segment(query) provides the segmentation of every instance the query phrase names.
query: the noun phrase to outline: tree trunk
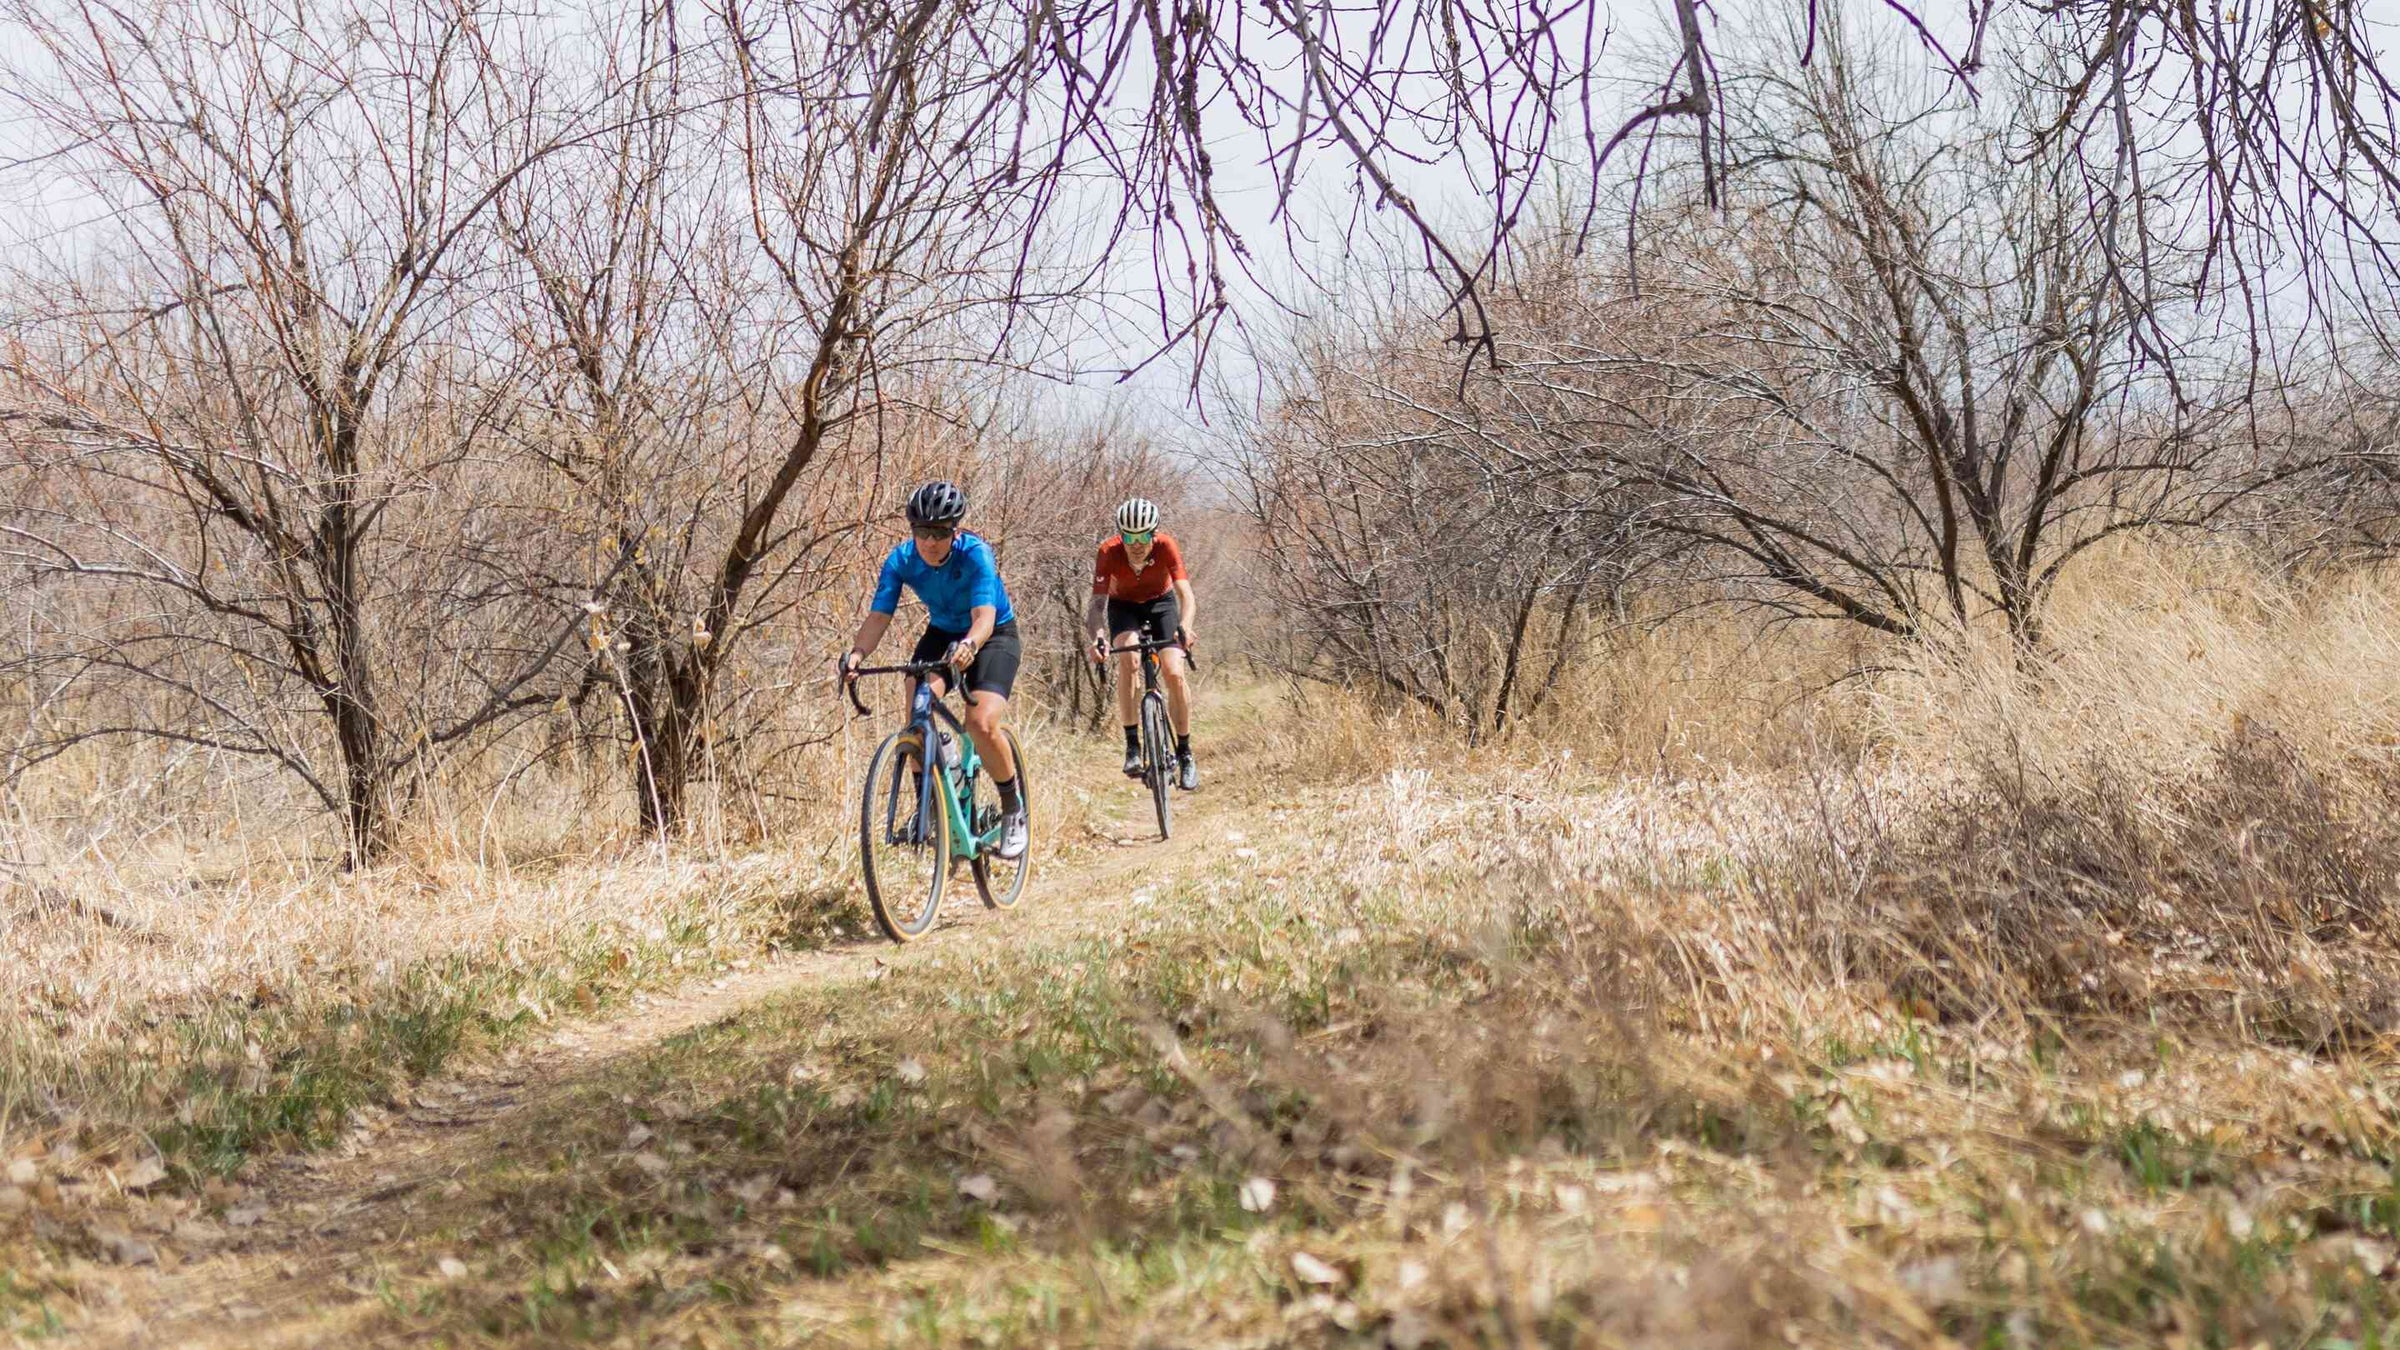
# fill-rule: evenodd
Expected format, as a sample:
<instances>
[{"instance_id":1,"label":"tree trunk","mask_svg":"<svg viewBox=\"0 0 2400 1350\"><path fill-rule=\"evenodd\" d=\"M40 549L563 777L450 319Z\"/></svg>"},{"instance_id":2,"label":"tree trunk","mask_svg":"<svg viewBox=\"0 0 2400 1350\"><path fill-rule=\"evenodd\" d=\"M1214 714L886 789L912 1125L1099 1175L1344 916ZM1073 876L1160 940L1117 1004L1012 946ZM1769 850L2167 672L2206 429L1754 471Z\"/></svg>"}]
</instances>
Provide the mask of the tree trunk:
<instances>
[{"instance_id":1,"label":"tree trunk","mask_svg":"<svg viewBox=\"0 0 2400 1350\"><path fill-rule=\"evenodd\" d=\"M1539 584L1528 584L1514 619L1505 655L1503 673L1494 702L1492 724L1495 737L1505 737L1529 626L1540 595Z\"/></svg>"},{"instance_id":2,"label":"tree trunk","mask_svg":"<svg viewBox=\"0 0 2400 1350\"><path fill-rule=\"evenodd\" d=\"M390 846L389 767L385 754L376 690L372 680L366 603L360 580L361 535L355 525L355 507L345 485L325 507L321 524L319 576L326 593L326 619L336 667L320 694L334 727L342 766L346 844L351 866L375 862ZM346 435L336 445L347 446Z\"/></svg>"},{"instance_id":3,"label":"tree trunk","mask_svg":"<svg viewBox=\"0 0 2400 1350\"><path fill-rule=\"evenodd\" d=\"M648 619L633 624L627 634L628 721L633 740L633 782L640 821L644 829L664 834L681 826L685 820L689 786L698 757L698 732L702 724L706 677L702 653L680 651L673 638Z\"/></svg>"},{"instance_id":4,"label":"tree trunk","mask_svg":"<svg viewBox=\"0 0 2400 1350\"><path fill-rule=\"evenodd\" d=\"M370 688L361 674L354 680L346 667L341 683L327 693L326 702L335 725L343 769L346 846L351 866L365 865L379 859L391 842L388 809L388 768L382 756Z\"/></svg>"}]
</instances>

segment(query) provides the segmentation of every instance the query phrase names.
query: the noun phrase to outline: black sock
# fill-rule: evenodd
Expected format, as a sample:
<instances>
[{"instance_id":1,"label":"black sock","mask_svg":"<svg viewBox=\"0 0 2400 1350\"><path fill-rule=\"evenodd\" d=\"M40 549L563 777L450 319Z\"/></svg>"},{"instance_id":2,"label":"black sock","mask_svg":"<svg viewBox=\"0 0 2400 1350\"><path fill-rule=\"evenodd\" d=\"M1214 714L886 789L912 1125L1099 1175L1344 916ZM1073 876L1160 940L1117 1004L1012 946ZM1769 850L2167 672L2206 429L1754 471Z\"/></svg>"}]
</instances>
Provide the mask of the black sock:
<instances>
[{"instance_id":1,"label":"black sock","mask_svg":"<svg viewBox=\"0 0 2400 1350\"><path fill-rule=\"evenodd\" d=\"M1003 811L1009 813L1017 811L1021 805L1019 784L1014 777L1007 780L995 780L994 786L998 794Z\"/></svg>"},{"instance_id":2,"label":"black sock","mask_svg":"<svg viewBox=\"0 0 2400 1350\"><path fill-rule=\"evenodd\" d=\"M1123 728L1126 748L1129 753L1139 751L1139 732L1138 725L1128 725Z\"/></svg>"},{"instance_id":3,"label":"black sock","mask_svg":"<svg viewBox=\"0 0 2400 1350\"><path fill-rule=\"evenodd\" d=\"M1176 736L1176 752L1179 758L1189 758L1191 753L1190 736L1186 734Z\"/></svg>"}]
</instances>

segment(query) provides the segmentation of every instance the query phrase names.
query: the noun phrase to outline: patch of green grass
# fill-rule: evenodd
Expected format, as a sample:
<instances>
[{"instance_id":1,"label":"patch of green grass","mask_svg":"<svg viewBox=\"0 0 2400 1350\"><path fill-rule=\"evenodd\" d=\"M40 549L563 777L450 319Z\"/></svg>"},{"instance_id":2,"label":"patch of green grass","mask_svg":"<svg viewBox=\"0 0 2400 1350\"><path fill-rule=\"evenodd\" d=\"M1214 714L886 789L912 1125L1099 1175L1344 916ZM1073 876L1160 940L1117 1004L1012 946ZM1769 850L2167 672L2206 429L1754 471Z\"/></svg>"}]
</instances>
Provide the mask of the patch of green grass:
<instances>
[{"instance_id":1,"label":"patch of green grass","mask_svg":"<svg viewBox=\"0 0 2400 1350\"><path fill-rule=\"evenodd\" d=\"M166 1026L161 1044L146 1048L113 1073L104 1067L93 1075L141 1084L137 1094L159 1104L167 1118L145 1128L174 1173L190 1182L230 1174L264 1149L326 1147L340 1138L361 1108L389 1105L407 1085L435 1074L467 1049L503 1047L544 1025L552 1012L589 1015L613 1006L630 992L687 974L686 954L709 947L713 931L695 910L676 917L650 940L595 933L538 964L521 964L504 951L452 955L415 964L363 1001L226 1004Z\"/></svg>"},{"instance_id":2,"label":"patch of green grass","mask_svg":"<svg viewBox=\"0 0 2400 1350\"><path fill-rule=\"evenodd\" d=\"M68 1328L52 1302L52 1292L39 1281L31 1280L16 1270L0 1267L0 1328L19 1340L38 1341L64 1335Z\"/></svg>"},{"instance_id":3,"label":"patch of green grass","mask_svg":"<svg viewBox=\"0 0 2400 1350\"><path fill-rule=\"evenodd\" d=\"M2186 1135L2161 1126L2145 1114L2116 1131L2116 1155L2143 1189L2154 1194L2166 1190L2188 1190L2222 1181L2221 1167L2213 1141L2207 1137Z\"/></svg>"}]
</instances>

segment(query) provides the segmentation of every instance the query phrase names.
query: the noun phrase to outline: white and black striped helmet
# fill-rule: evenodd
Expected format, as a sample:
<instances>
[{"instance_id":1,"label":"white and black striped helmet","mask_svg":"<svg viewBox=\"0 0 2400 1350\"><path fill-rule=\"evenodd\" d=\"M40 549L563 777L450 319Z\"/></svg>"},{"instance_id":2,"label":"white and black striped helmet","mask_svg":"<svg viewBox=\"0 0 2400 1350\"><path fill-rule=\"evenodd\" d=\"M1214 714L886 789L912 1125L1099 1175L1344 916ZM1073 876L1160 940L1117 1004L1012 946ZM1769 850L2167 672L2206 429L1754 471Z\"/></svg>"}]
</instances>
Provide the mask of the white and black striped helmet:
<instances>
[{"instance_id":1,"label":"white and black striped helmet","mask_svg":"<svg viewBox=\"0 0 2400 1350\"><path fill-rule=\"evenodd\" d=\"M1120 533L1140 533L1156 531L1159 521L1158 507L1148 499L1136 497L1125 501L1116 512L1115 522Z\"/></svg>"}]
</instances>

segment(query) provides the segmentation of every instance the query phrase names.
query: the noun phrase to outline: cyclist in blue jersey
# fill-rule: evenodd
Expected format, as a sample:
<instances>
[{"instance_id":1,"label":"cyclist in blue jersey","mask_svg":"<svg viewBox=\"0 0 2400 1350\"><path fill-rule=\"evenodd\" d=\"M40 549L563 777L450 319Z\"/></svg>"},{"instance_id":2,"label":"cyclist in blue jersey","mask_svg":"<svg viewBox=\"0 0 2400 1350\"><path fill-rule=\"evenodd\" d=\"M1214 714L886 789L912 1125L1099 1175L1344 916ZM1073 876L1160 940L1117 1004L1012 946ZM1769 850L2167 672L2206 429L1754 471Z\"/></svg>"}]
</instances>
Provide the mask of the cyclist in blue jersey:
<instances>
[{"instance_id":1,"label":"cyclist in blue jersey","mask_svg":"<svg viewBox=\"0 0 2400 1350\"><path fill-rule=\"evenodd\" d=\"M926 608L928 627L917 641L911 662L940 662L959 674L945 685L963 684L974 696L962 719L1001 800L1004 831L998 854L1010 860L1023 856L1028 844L1028 823L1011 748L1000 732L1021 660L1021 644L1013 611L990 545L977 535L958 530L969 505L963 491L947 481L923 484L909 499L906 510L912 538L894 546L885 559L871 605L850 649L840 659L840 676L846 685L882 641L895 615L903 586L914 593Z\"/></svg>"}]
</instances>

